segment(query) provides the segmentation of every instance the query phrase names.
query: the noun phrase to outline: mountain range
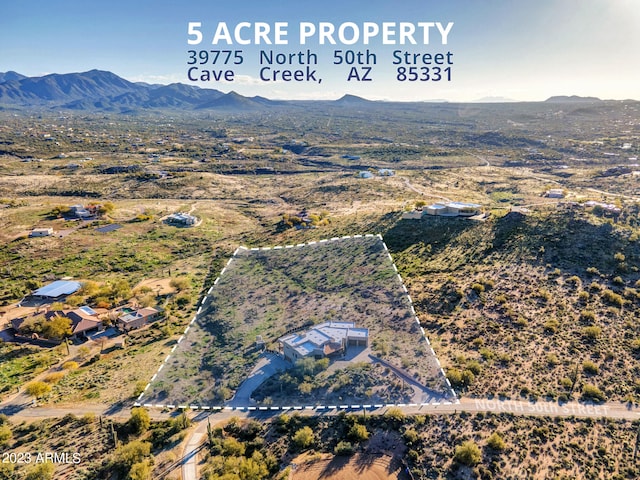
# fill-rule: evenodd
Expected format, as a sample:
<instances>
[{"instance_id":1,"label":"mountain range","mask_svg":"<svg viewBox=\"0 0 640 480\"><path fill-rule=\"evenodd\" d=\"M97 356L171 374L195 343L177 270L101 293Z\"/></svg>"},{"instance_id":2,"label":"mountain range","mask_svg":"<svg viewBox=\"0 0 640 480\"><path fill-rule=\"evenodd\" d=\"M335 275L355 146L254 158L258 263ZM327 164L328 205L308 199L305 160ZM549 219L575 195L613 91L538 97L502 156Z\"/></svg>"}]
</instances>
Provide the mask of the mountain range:
<instances>
[{"instance_id":1,"label":"mountain range","mask_svg":"<svg viewBox=\"0 0 640 480\"><path fill-rule=\"evenodd\" d=\"M51 74L39 77L28 77L12 71L0 72L0 109L22 107L58 108L78 110L99 110L125 112L143 109L181 109L194 110L207 109L240 111L261 109L296 104L292 101L277 101L258 96L250 97L243 96L235 92L224 93L214 89L206 89L178 83L167 85L156 85L130 82L111 72L99 70L93 70L81 73ZM337 100L327 103L347 107L364 107L381 103L348 94ZM596 97L552 97L546 102L599 102Z\"/></svg>"},{"instance_id":2,"label":"mountain range","mask_svg":"<svg viewBox=\"0 0 640 480\"><path fill-rule=\"evenodd\" d=\"M124 79L111 72L98 70L92 70L87 72L63 74L51 74L40 77L27 77L14 72L0 73L0 105L9 106L52 107L79 110L110 110L123 111L141 109L168 108L181 109L202 109L206 108L244 110L263 108L281 103L261 97L245 97L234 92L225 93L214 89L205 89L178 83L167 85L153 85L145 83L135 83Z\"/></svg>"}]
</instances>

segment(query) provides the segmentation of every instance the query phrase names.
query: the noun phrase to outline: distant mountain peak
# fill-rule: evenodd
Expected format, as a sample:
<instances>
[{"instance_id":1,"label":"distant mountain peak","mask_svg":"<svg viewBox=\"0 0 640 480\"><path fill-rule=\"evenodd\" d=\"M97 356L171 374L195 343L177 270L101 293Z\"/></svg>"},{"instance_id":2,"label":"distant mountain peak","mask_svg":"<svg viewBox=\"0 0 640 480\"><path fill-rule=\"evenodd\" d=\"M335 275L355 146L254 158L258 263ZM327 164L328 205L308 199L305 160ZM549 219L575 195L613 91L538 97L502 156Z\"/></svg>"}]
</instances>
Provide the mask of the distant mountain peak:
<instances>
[{"instance_id":1,"label":"distant mountain peak","mask_svg":"<svg viewBox=\"0 0 640 480\"><path fill-rule=\"evenodd\" d=\"M552 103L579 103L594 102L598 102L603 101L596 97L585 97L574 95L570 96L553 96L548 98L545 102Z\"/></svg>"},{"instance_id":2,"label":"distant mountain peak","mask_svg":"<svg viewBox=\"0 0 640 480\"><path fill-rule=\"evenodd\" d=\"M27 77L14 71L8 71L6 72L0 72L0 83L3 83L13 81L18 81L23 79Z\"/></svg>"},{"instance_id":3,"label":"distant mountain peak","mask_svg":"<svg viewBox=\"0 0 640 480\"><path fill-rule=\"evenodd\" d=\"M334 102L337 104L366 104L371 103L371 101L366 99L365 98L350 94L346 94Z\"/></svg>"}]
</instances>

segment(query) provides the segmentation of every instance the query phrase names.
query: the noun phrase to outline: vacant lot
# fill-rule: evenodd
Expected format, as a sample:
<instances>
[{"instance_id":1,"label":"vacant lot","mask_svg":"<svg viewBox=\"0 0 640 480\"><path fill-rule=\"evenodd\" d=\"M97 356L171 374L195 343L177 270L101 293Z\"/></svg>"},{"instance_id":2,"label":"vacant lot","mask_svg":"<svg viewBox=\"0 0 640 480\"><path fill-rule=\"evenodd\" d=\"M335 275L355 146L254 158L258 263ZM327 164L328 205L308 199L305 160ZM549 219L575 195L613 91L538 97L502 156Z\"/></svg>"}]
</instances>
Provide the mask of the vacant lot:
<instances>
[{"instance_id":1,"label":"vacant lot","mask_svg":"<svg viewBox=\"0 0 640 480\"><path fill-rule=\"evenodd\" d=\"M326 321L350 321L369 329L371 353L391 365L403 369L408 376L438 392L448 392L443 377L411 311L409 302L382 241L374 236L322 242L289 248L262 250L239 249L204 302L201 313L154 382L143 402L218 404L231 397L258 359L259 351L253 347L259 334L270 349L278 349L277 340L288 331ZM385 368L357 363L337 371L312 366L295 381L289 382L293 395L303 394L311 402L341 398L341 392L353 401L373 401L377 398L399 401L406 400L408 385ZM363 376L371 367L380 373L375 377L383 380L384 384L371 384L361 391L355 391L353 381ZM399 393L395 399L388 395L390 391Z\"/></svg>"}]
</instances>

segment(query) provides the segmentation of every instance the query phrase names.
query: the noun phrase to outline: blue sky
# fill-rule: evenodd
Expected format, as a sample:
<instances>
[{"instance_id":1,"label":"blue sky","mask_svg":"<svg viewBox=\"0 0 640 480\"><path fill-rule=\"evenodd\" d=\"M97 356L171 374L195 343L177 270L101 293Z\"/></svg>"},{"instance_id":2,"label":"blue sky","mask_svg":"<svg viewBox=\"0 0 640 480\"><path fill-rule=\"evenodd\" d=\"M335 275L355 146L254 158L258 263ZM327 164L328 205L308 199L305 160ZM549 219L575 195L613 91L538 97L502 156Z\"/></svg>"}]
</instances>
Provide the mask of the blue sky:
<instances>
[{"instance_id":1,"label":"blue sky","mask_svg":"<svg viewBox=\"0 0 640 480\"><path fill-rule=\"evenodd\" d=\"M373 99L474 101L486 97L503 97L519 100L543 100L551 95L570 94L597 96L601 98L640 98L640 10L636 0L477 0L367 1L325 0L313 2L215 1L171 1L167 0L90 2L83 0L31 0L6 2L0 7L0 71L13 70L28 76L85 71L95 68L109 70L129 80L156 83L183 82L205 87L273 98L336 98L348 93ZM454 22L447 45L440 45L432 33L430 45L402 46L368 46L377 56L377 65L372 67L372 82L346 82L347 68L332 65L333 51L339 49L366 50L366 45L308 46L318 56L317 75L323 79L321 84L310 82L264 82L259 80L258 50L272 48L276 52L296 52L308 48L297 44L297 26L300 21L344 23L422 21ZM232 46L243 50L244 63L235 69L235 82L189 82L187 75L187 49L215 48L209 44L218 21L233 26L239 21L256 22L289 21L289 46ZM419 53L452 53L451 82L397 82L390 55L394 48ZM197 47L187 45L187 22L202 22L205 41Z\"/></svg>"}]
</instances>

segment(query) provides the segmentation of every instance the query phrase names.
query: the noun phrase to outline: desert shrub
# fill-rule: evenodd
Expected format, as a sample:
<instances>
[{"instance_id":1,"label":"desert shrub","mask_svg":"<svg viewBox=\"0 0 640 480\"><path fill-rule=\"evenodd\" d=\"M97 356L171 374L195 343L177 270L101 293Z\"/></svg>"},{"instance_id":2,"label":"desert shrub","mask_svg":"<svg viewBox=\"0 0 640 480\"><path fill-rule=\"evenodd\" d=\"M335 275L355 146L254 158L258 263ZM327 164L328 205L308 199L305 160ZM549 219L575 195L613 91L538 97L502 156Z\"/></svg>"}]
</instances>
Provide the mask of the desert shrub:
<instances>
[{"instance_id":1,"label":"desert shrub","mask_svg":"<svg viewBox=\"0 0 640 480\"><path fill-rule=\"evenodd\" d=\"M292 439L294 446L298 449L304 449L309 447L313 444L315 440L315 436L313 432L310 427L306 426L298 430L297 430Z\"/></svg>"},{"instance_id":2,"label":"desert shrub","mask_svg":"<svg viewBox=\"0 0 640 480\"><path fill-rule=\"evenodd\" d=\"M560 385L565 388L568 389L569 389L572 387L574 382L569 378L565 377L563 377L560 381Z\"/></svg>"},{"instance_id":3,"label":"desert shrub","mask_svg":"<svg viewBox=\"0 0 640 480\"><path fill-rule=\"evenodd\" d=\"M50 384L54 384L59 382L65 375L65 372L56 372L46 375L43 379L43 381Z\"/></svg>"},{"instance_id":4,"label":"desert shrub","mask_svg":"<svg viewBox=\"0 0 640 480\"><path fill-rule=\"evenodd\" d=\"M479 295L485 291L485 287L483 284L479 283L475 282L477 283L472 284L471 288L475 293Z\"/></svg>"},{"instance_id":5,"label":"desert shrub","mask_svg":"<svg viewBox=\"0 0 640 480\"><path fill-rule=\"evenodd\" d=\"M222 445L222 453L226 456L242 456L245 454L246 448L245 444L232 437L230 437L223 440Z\"/></svg>"},{"instance_id":6,"label":"desert shrub","mask_svg":"<svg viewBox=\"0 0 640 480\"><path fill-rule=\"evenodd\" d=\"M178 291L182 291L186 290L191 287L191 282L189 278L187 277L180 277L176 278L172 278L170 281L170 286L176 290Z\"/></svg>"},{"instance_id":7,"label":"desert shrub","mask_svg":"<svg viewBox=\"0 0 640 480\"><path fill-rule=\"evenodd\" d=\"M150 418L149 414L147 410L141 407L136 407L131 410L131 416L128 422L128 427L130 431L138 435L143 433L149 429L150 423Z\"/></svg>"},{"instance_id":8,"label":"desert shrub","mask_svg":"<svg viewBox=\"0 0 640 480\"><path fill-rule=\"evenodd\" d=\"M462 379L462 371L459 371L461 370L454 368L452 368L447 370L447 377L454 388L459 388L463 386Z\"/></svg>"},{"instance_id":9,"label":"desert shrub","mask_svg":"<svg viewBox=\"0 0 640 480\"><path fill-rule=\"evenodd\" d=\"M334 449L334 454L340 456L348 456L353 454L354 450L354 449L351 443L346 441L340 441L336 446Z\"/></svg>"},{"instance_id":10,"label":"desert shrub","mask_svg":"<svg viewBox=\"0 0 640 480\"><path fill-rule=\"evenodd\" d=\"M6 446L9 442L9 441L12 437L13 436L11 428L8 424L0 424L0 447Z\"/></svg>"},{"instance_id":11,"label":"desert shrub","mask_svg":"<svg viewBox=\"0 0 640 480\"><path fill-rule=\"evenodd\" d=\"M488 348L484 347L479 350L479 352L482 358L486 361L492 360L495 356L494 352Z\"/></svg>"},{"instance_id":12,"label":"desert shrub","mask_svg":"<svg viewBox=\"0 0 640 480\"><path fill-rule=\"evenodd\" d=\"M559 327L559 323L558 320L554 318L550 318L544 323L543 328L545 332L550 333L556 333Z\"/></svg>"},{"instance_id":13,"label":"desert shrub","mask_svg":"<svg viewBox=\"0 0 640 480\"><path fill-rule=\"evenodd\" d=\"M24 480L53 480L55 472L56 469L53 463L46 462L37 464L31 467L24 478Z\"/></svg>"},{"instance_id":14,"label":"desert shrub","mask_svg":"<svg viewBox=\"0 0 640 480\"><path fill-rule=\"evenodd\" d=\"M474 382L475 378L475 375L472 370L466 369L462 371L462 381L465 386L469 386L470 385Z\"/></svg>"},{"instance_id":15,"label":"desert shrub","mask_svg":"<svg viewBox=\"0 0 640 480\"><path fill-rule=\"evenodd\" d=\"M117 448L114 453L113 463L116 468L125 471L129 471L134 464L142 462L147 457L149 457L151 450L151 443L138 440L134 440Z\"/></svg>"},{"instance_id":16,"label":"desert shrub","mask_svg":"<svg viewBox=\"0 0 640 480\"><path fill-rule=\"evenodd\" d=\"M30 383L26 386L25 390L26 394L35 398L40 398L44 396L50 392L52 387L48 384L41 381L35 381Z\"/></svg>"},{"instance_id":17,"label":"desert shrub","mask_svg":"<svg viewBox=\"0 0 640 480\"><path fill-rule=\"evenodd\" d=\"M148 459L146 459L141 462L135 463L131 468L128 475L128 480L147 480L151 479L152 468Z\"/></svg>"},{"instance_id":18,"label":"desert shrub","mask_svg":"<svg viewBox=\"0 0 640 480\"><path fill-rule=\"evenodd\" d=\"M567 281L565 282L576 287L580 287L582 285L582 281L581 280L578 276L574 275L565 280Z\"/></svg>"},{"instance_id":19,"label":"desert shrub","mask_svg":"<svg viewBox=\"0 0 640 480\"><path fill-rule=\"evenodd\" d=\"M417 441L418 443L419 437L419 435L417 431L413 428L408 428L403 434L403 439L404 437L405 444L410 446L415 445Z\"/></svg>"},{"instance_id":20,"label":"desert shrub","mask_svg":"<svg viewBox=\"0 0 640 480\"><path fill-rule=\"evenodd\" d=\"M454 460L464 465L469 466L473 466L479 463L482 457L480 449L477 444L472 441L467 441L462 444L456 447L454 456Z\"/></svg>"},{"instance_id":21,"label":"desert shrub","mask_svg":"<svg viewBox=\"0 0 640 480\"><path fill-rule=\"evenodd\" d=\"M596 386L591 384L584 384L582 391L582 398L586 400L603 401L605 400L605 396L603 392Z\"/></svg>"},{"instance_id":22,"label":"desert shrub","mask_svg":"<svg viewBox=\"0 0 640 480\"><path fill-rule=\"evenodd\" d=\"M487 440L487 444L492 450L497 451L502 451L506 448L506 444L504 440L498 432L494 432Z\"/></svg>"},{"instance_id":23,"label":"desert shrub","mask_svg":"<svg viewBox=\"0 0 640 480\"><path fill-rule=\"evenodd\" d=\"M591 374L598 374L599 372L599 368L594 362L590 361L584 361L582 365L583 371L584 373Z\"/></svg>"},{"instance_id":24,"label":"desert shrub","mask_svg":"<svg viewBox=\"0 0 640 480\"><path fill-rule=\"evenodd\" d=\"M391 407L385 412L384 417L395 422L401 423L405 421L406 417L404 413L400 408L396 407Z\"/></svg>"},{"instance_id":25,"label":"desert shrub","mask_svg":"<svg viewBox=\"0 0 640 480\"><path fill-rule=\"evenodd\" d=\"M546 355L546 360L548 365L552 367L557 366L560 362L557 355L553 353L550 353Z\"/></svg>"},{"instance_id":26,"label":"desert shrub","mask_svg":"<svg viewBox=\"0 0 640 480\"><path fill-rule=\"evenodd\" d=\"M583 334L587 339L592 340L599 338L602 332L601 328L598 326L588 326L590 327L585 327L583 330Z\"/></svg>"},{"instance_id":27,"label":"desert shrub","mask_svg":"<svg viewBox=\"0 0 640 480\"><path fill-rule=\"evenodd\" d=\"M347 435L349 439L355 442L367 441L369 437L369 433L365 425L359 424L354 424L349 431Z\"/></svg>"},{"instance_id":28,"label":"desert shrub","mask_svg":"<svg viewBox=\"0 0 640 480\"><path fill-rule=\"evenodd\" d=\"M466 369L470 370L474 375L478 375L482 372L482 367L479 362L475 360L472 360L466 363Z\"/></svg>"},{"instance_id":29,"label":"desert shrub","mask_svg":"<svg viewBox=\"0 0 640 480\"><path fill-rule=\"evenodd\" d=\"M624 303L624 300L622 296L616 293L609 289L607 289L602 292L601 296L604 301L610 304L618 307L622 307Z\"/></svg>"},{"instance_id":30,"label":"desert shrub","mask_svg":"<svg viewBox=\"0 0 640 480\"><path fill-rule=\"evenodd\" d=\"M580 320L585 322L592 323L595 321L596 317L595 313L593 311L589 310L582 310L580 314Z\"/></svg>"},{"instance_id":31,"label":"desert shrub","mask_svg":"<svg viewBox=\"0 0 640 480\"><path fill-rule=\"evenodd\" d=\"M590 297L589 293L588 292L583 290L584 291L580 291L578 295L578 300L584 303L588 301Z\"/></svg>"}]
</instances>

